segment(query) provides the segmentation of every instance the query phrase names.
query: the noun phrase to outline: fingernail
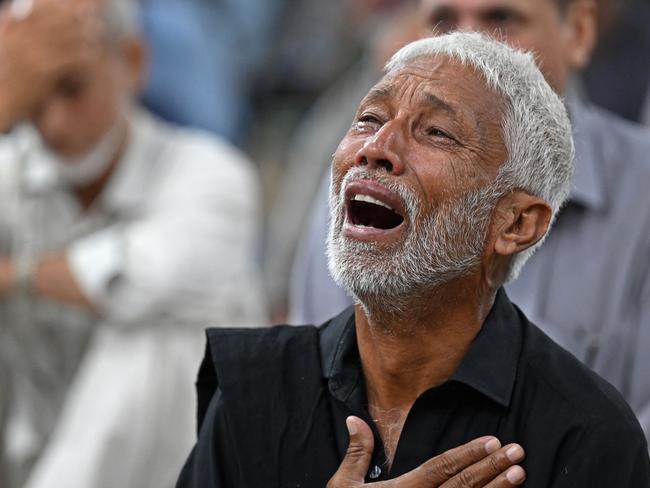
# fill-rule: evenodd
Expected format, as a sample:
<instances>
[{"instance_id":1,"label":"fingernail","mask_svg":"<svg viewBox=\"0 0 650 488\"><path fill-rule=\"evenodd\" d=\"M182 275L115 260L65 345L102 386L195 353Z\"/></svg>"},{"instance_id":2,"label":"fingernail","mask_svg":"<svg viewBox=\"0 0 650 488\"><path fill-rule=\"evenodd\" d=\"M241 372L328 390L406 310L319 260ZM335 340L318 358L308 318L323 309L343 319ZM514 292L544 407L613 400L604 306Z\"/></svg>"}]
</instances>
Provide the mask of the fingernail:
<instances>
[{"instance_id":1,"label":"fingernail","mask_svg":"<svg viewBox=\"0 0 650 488\"><path fill-rule=\"evenodd\" d=\"M501 446L501 445L498 439L494 438L490 440L484 446L487 453L490 454L498 450Z\"/></svg>"},{"instance_id":2,"label":"fingernail","mask_svg":"<svg viewBox=\"0 0 650 488\"><path fill-rule=\"evenodd\" d=\"M356 424L352 418L350 417L349 416L346 420L346 424L349 434L350 435L354 435L356 434L358 430Z\"/></svg>"},{"instance_id":3,"label":"fingernail","mask_svg":"<svg viewBox=\"0 0 650 488\"><path fill-rule=\"evenodd\" d=\"M506 450L506 454L507 458L512 462L516 462L522 459L524 455L524 451L523 450L520 446L516 445L515 445Z\"/></svg>"},{"instance_id":4,"label":"fingernail","mask_svg":"<svg viewBox=\"0 0 650 488\"><path fill-rule=\"evenodd\" d=\"M522 482L525 477L525 472L520 466L515 466L510 469L506 472L506 477L510 483L514 484L518 484Z\"/></svg>"}]
</instances>

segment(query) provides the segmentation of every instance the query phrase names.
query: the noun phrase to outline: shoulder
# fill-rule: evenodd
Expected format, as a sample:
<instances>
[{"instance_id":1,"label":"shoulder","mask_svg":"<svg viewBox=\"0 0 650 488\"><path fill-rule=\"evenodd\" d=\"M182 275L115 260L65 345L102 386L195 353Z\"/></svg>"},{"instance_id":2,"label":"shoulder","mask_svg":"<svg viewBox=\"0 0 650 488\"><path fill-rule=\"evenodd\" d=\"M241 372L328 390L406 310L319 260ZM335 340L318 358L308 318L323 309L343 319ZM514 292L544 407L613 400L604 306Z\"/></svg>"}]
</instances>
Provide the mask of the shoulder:
<instances>
[{"instance_id":1,"label":"shoulder","mask_svg":"<svg viewBox=\"0 0 650 488\"><path fill-rule=\"evenodd\" d=\"M580 108L578 118L576 122L576 138L584 137L600 148L600 155L605 163L614 165L621 171L632 171L645 178L650 179L650 127L628 121L611 112L596 106L588 105Z\"/></svg>"},{"instance_id":2,"label":"shoulder","mask_svg":"<svg viewBox=\"0 0 650 488\"><path fill-rule=\"evenodd\" d=\"M197 174L201 176L196 182L200 187L202 182L222 188L230 188L237 191L256 186L258 178L256 170L252 162L245 153L220 136L201 129L180 126L167 122L144 110L139 110L135 117L141 133L145 134L154 151L159 150L169 173L176 178L182 178L188 174Z\"/></svg>"},{"instance_id":3,"label":"shoulder","mask_svg":"<svg viewBox=\"0 0 650 488\"><path fill-rule=\"evenodd\" d=\"M269 381L272 383L289 373L293 372L292 366L305 367L316 367L315 371L320 371L318 329L313 326L275 326L263 328L212 328L207 330L208 345L205 360L210 361L214 368L220 387L227 388L231 385L243 386L243 382Z\"/></svg>"},{"instance_id":4,"label":"shoulder","mask_svg":"<svg viewBox=\"0 0 650 488\"><path fill-rule=\"evenodd\" d=\"M281 356L291 352L296 345L308 341L318 341L318 330L315 326L307 325L299 326L277 325L272 327L248 328L209 328L206 332L209 347L213 354L218 354L222 351L230 355L231 353L222 350L236 348L232 355L237 356L241 353L261 353L250 359L254 360L263 359L263 356ZM246 359L246 356L238 356L242 359Z\"/></svg>"},{"instance_id":5,"label":"shoulder","mask_svg":"<svg viewBox=\"0 0 650 488\"><path fill-rule=\"evenodd\" d=\"M619 392L611 385L582 363L571 354L553 341L532 323L525 319L524 323L523 362L520 366L520 381L528 383L524 390L528 390L527 394L545 398L544 403L547 412L553 411L560 412L569 424L586 428L595 428L602 425L608 425L636 432L642 436L642 432L636 417Z\"/></svg>"},{"instance_id":6,"label":"shoulder","mask_svg":"<svg viewBox=\"0 0 650 488\"><path fill-rule=\"evenodd\" d=\"M541 479L556 480L552 486L615 486L628 487L645 486L650 474L646 439L637 419L620 394L613 387L582 364L573 356L556 344L534 325L524 319L524 337L516 387L514 393L519 409L515 416L515 439L526 445L537 446L527 459L525 469Z\"/></svg>"}]
</instances>

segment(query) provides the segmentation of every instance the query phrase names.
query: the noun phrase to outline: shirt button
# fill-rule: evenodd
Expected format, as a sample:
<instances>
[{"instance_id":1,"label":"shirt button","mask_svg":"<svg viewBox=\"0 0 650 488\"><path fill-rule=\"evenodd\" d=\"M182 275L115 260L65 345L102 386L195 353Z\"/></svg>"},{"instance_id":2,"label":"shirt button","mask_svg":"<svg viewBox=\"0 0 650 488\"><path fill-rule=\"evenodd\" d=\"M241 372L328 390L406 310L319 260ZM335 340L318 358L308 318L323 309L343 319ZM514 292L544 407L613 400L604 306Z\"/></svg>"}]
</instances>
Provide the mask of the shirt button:
<instances>
[{"instance_id":1,"label":"shirt button","mask_svg":"<svg viewBox=\"0 0 650 488\"><path fill-rule=\"evenodd\" d=\"M374 465L369 472L368 477L373 480L379 478L382 472L381 468L377 465Z\"/></svg>"}]
</instances>

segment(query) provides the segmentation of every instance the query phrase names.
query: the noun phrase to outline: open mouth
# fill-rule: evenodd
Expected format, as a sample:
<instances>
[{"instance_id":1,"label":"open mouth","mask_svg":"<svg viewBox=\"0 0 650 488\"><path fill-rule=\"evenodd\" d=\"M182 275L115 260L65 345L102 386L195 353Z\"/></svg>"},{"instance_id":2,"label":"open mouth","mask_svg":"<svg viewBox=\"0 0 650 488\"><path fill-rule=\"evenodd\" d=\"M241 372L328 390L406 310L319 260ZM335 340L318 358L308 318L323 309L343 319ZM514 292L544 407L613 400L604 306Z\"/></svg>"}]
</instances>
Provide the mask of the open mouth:
<instances>
[{"instance_id":1,"label":"open mouth","mask_svg":"<svg viewBox=\"0 0 650 488\"><path fill-rule=\"evenodd\" d=\"M345 189L346 211L346 232L349 236L362 239L367 238L373 238L401 227L405 220L406 211L402 199L395 193L379 183L369 180L358 180L350 183Z\"/></svg>"},{"instance_id":2,"label":"open mouth","mask_svg":"<svg viewBox=\"0 0 650 488\"><path fill-rule=\"evenodd\" d=\"M404 220L403 216L385 202L371 196L363 194L356 194L350 200L348 206L348 214L350 222L355 226L368 227L385 230L392 229L398 227Z\"/></svg>"}]
</instances>

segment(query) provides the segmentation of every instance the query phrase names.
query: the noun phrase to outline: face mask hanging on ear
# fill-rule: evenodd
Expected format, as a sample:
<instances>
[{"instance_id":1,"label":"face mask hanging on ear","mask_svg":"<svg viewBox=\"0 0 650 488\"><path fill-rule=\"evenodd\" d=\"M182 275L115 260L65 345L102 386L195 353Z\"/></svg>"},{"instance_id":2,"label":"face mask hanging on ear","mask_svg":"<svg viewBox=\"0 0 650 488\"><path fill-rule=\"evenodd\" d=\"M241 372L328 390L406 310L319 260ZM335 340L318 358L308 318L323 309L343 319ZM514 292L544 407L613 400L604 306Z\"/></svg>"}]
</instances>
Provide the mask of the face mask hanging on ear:
<instances>
[{"instance_id":1,"label":"face mask hanging on ear","mask_svg":"<svg viewBox=\"0 0 650 488\"><path fill-rule=\"evenodd\" d=\"M81 187L97 181L104 173L108 168L117 154L122 142L122 138L124 127L120 124L115 124L101 139L98 143L85 154L81 156L73 158L63 158L59 156L55 157L57 170L62 181L67 184L74 187Z\"/></svg>"}]
</instances>

